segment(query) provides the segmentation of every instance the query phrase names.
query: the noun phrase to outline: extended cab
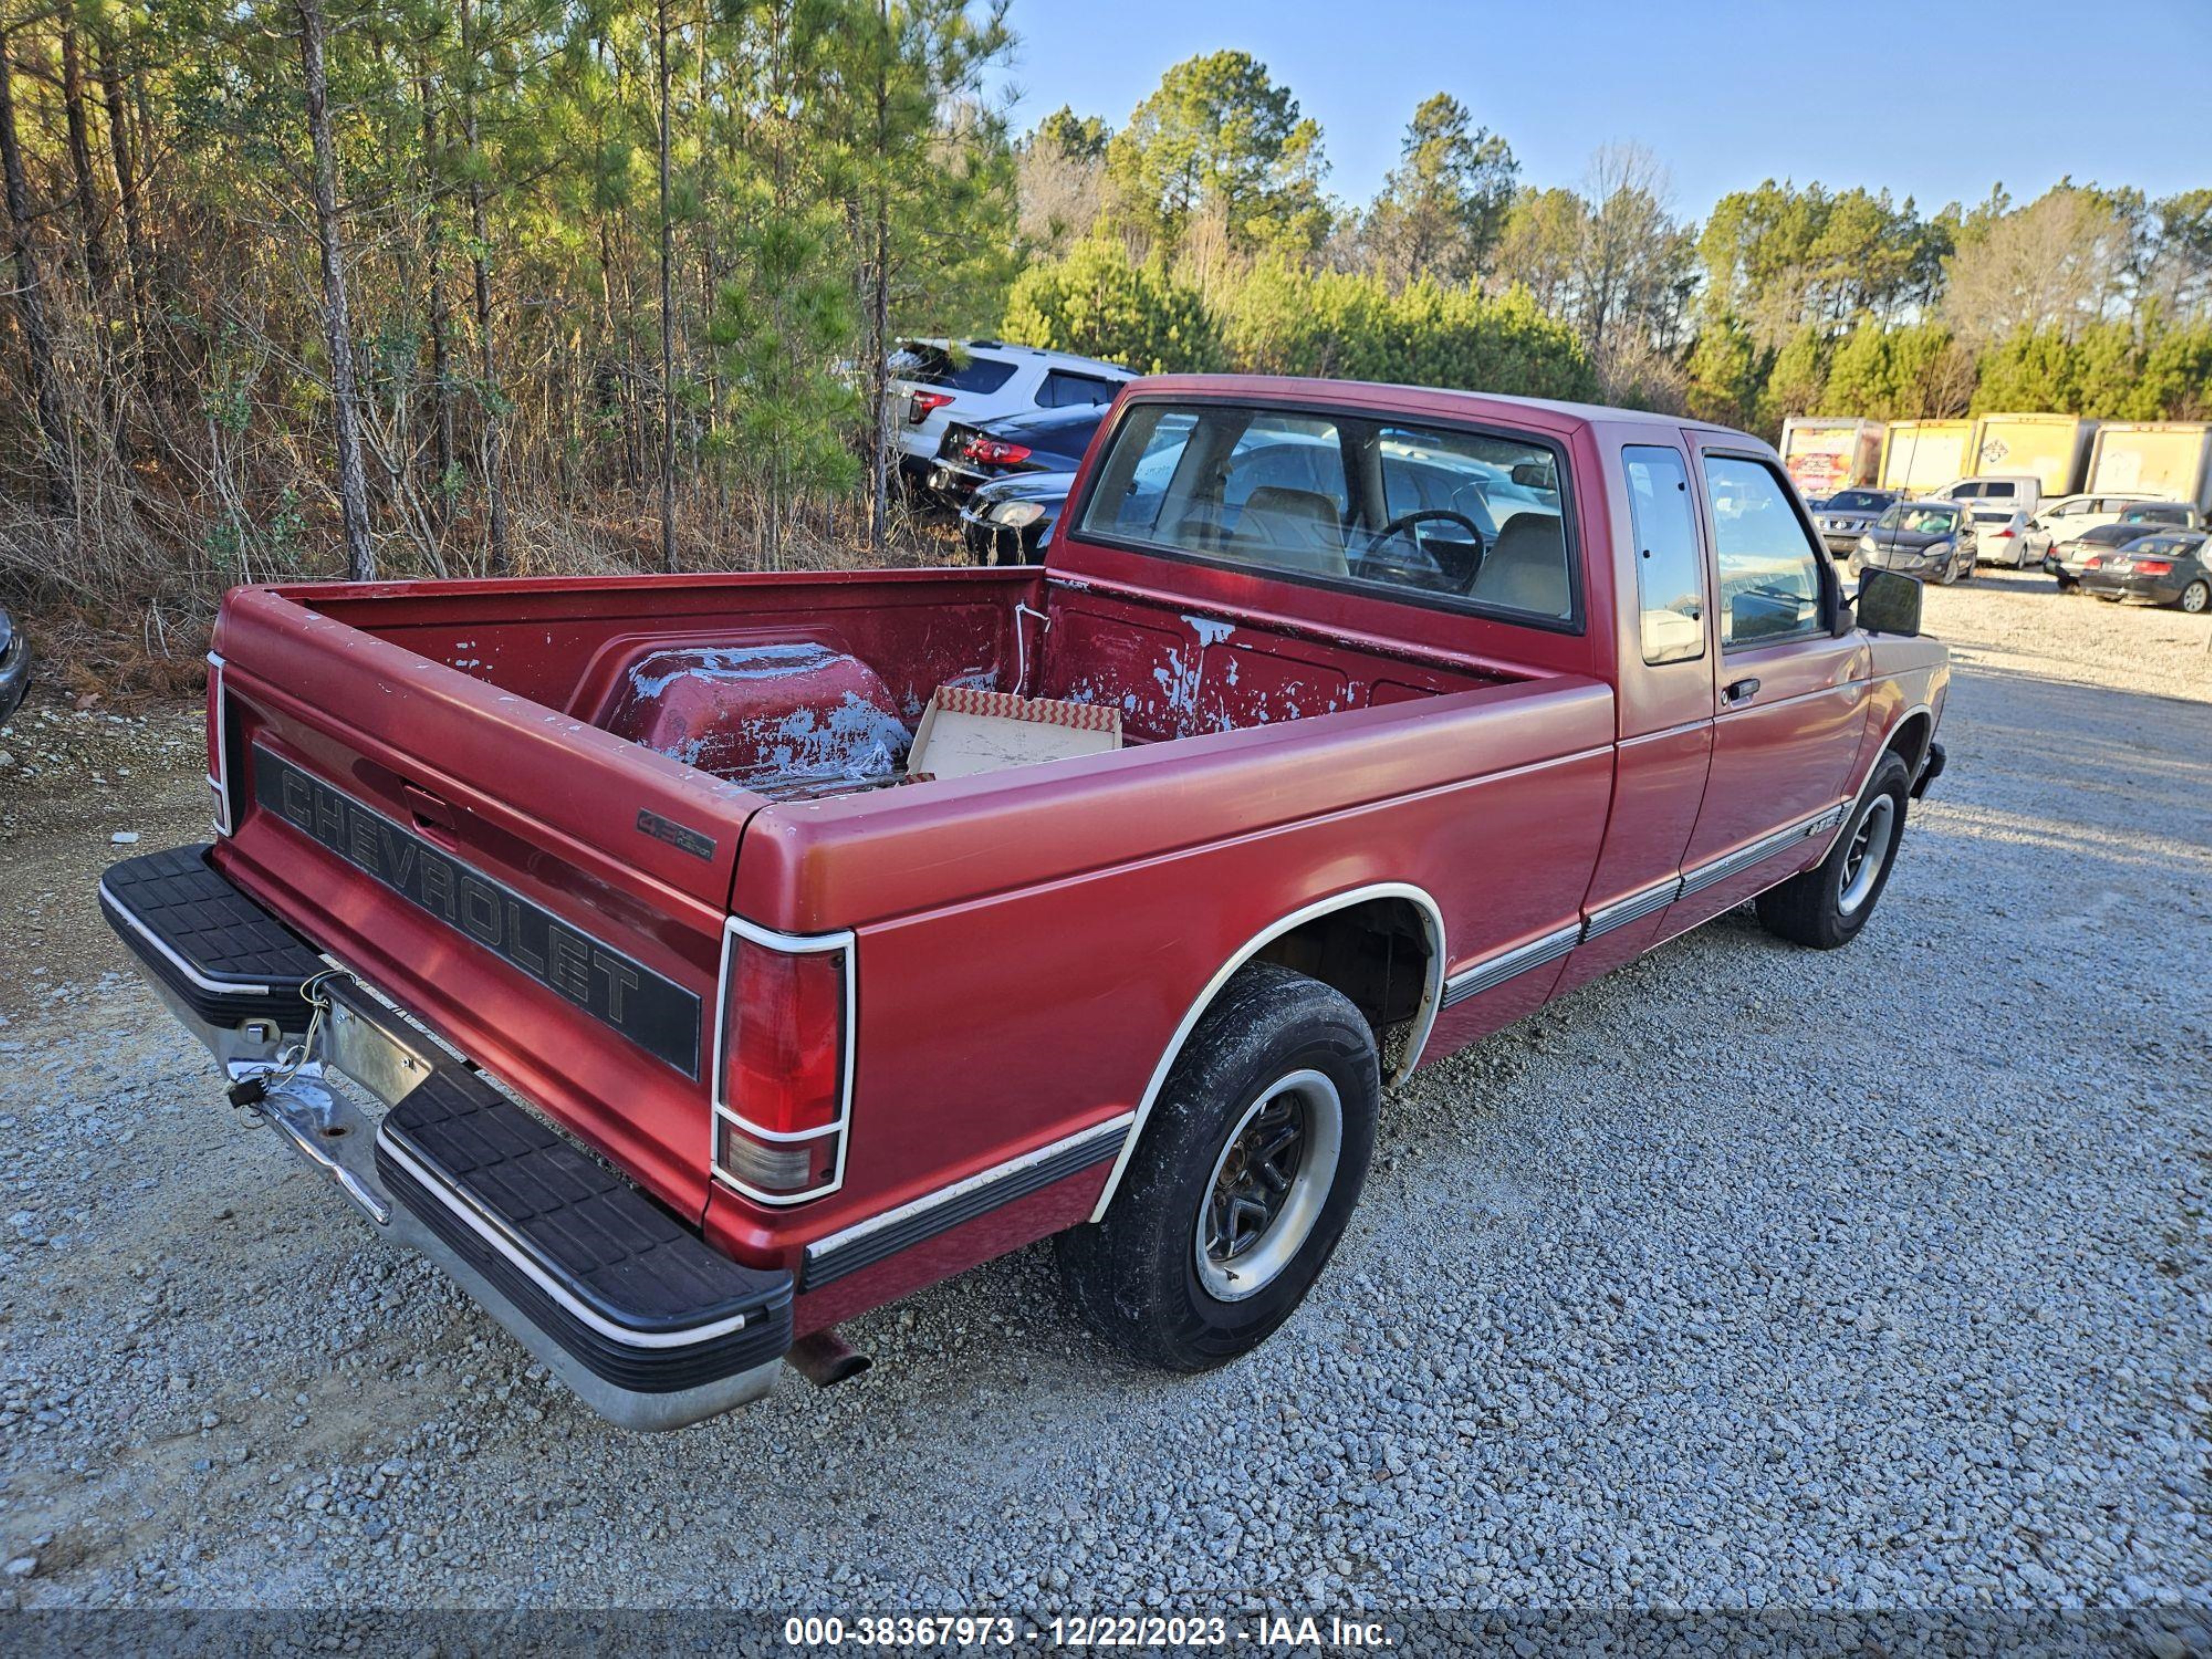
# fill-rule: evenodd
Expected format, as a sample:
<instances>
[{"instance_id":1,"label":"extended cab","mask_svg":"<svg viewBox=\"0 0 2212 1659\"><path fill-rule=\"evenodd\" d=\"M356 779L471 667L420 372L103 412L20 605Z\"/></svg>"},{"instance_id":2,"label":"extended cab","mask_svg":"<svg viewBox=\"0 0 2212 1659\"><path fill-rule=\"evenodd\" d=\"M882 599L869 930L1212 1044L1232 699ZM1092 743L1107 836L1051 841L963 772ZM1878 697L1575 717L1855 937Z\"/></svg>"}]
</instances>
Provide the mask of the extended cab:
<instances>
[{"instance_id":1,"label":"extended cab","mask_svg":"<svg viewBox=\"0 0 2212 1659\"><path fill-rule=\"evenodd\" d=\"M1742 434L1647 414L1401 387L1193 376L1127 388L1090 451L1042 568L251 586L229 595L217 626L208 701L215 842L129 860L103 878L102 907L158 990L223 1066L233 1099L262 1114L388 1235L427 1252L603 1414L630 1426L672 1427L758 1395L787 1357L816 1376L841 1364L836 1322L1048 1235L1082 1311L1126 1351L1192 1370L1249 1349L1291 1314L1322 1268L1361 1190L1384 1087L1747 899L1774 933L1817 948L1848 942L1881 898L1912 797L1941 769L1946 653L1917 635L1917 584L1886 572L1849 597L1773 451ZM957 718L1041 721L1085 750L1031 764L914 760L919 727Z\"/></svg>"}]
</instances>

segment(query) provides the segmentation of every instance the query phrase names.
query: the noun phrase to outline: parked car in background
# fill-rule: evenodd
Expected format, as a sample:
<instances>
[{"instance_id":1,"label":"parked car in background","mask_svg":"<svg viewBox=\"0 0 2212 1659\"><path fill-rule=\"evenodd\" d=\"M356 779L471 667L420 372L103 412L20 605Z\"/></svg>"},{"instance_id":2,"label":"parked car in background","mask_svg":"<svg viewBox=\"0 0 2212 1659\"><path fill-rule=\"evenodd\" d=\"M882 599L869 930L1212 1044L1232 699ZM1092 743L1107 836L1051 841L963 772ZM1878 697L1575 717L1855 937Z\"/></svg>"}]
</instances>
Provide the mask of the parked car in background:
<instances>
[{"instance_id":1,"label":"parked car in background","mask_svg":"<svg viewBox=\"0 0 2212 1659\"><path fill-rule=\"evenodd\" d=\"M1948 585L1972 574L1977 560L1976 527L1967 505L1955 501L1932 499L1895 502L1885 511L1856 544L1850 566L1855 575L1869 569L1886 569Z\"/></svg>"},{"instance_id":2,"label":"parked car in background","mask_svg":"<svg viewBox=\"0 0 2212 1659\"><path fill-rule=\"evenodd\" d=\"M1110 404L1099 404L1032 411L979 424L957 420L948 425L927 481L932 492L958 504L982 484L1019 472L1073 472L1079 465Z\"/></svg>"},{"instance_id":3,"label":"parked car in background","mask_svg":"<svg viewBox=\"0 0 2212 1659\"><path fill-rule=\"evenodd\" d=\"M2031 562L2041 563L2054 544L2071 540L2088 530L2118 521L2123 513L2134 505L2161 498L2147 492L2121 491L2093 491L2052 499L2037 510L2030 521L2027 549Z\"/></svg>"},{"instance_id":4,"label":"parked car in background","mask_svg":"<svg viewBox=\"0 0 2212 1659\"><path fill-rule=\"evenodd\" d=\"M1831 553L1850 556L1860 537L1869 531L1885 511L1902 498L1899 491L1891 489L1847 489L1814 506L1816 525Z\"/></svg>"},{"instance_id":5,"label":"parked car in background","mask_svg":"<svg viewBox=\"0 0 2212 1659\"><path fill-rule=\"evenodd\" d=\"M2112 602L2134 598L2156 605L2171 605L2191 615L2203 614L2212 606L2212 565L2208 565L2207 532L2200 530L2161 532L2144 536L2108 552L2089 555L2081 574L2081 590Z\"/></svg>"},{"instance_id":6,"label":"parked car in background","mask_svg":"<svg viewBox=\"0 0 2212 1659\"><path fill-rule=\"evenodd\" d=\"M1126 369L1097 360L988 339L965 341L922 340L902 342L890 359L894 396L904 399L904 417L898 428L902 470L914 481L924 481L933 468L947 426L956 420L974 424L1031 410L1107 404L1132 374Z\"/></svg>"},{"instance_id":7,"label":"parked car in background","mask_svg":"<svg viewBox=\"0 0 2212 1659\"><path fill-rule=\"evenodd\" d=\"M2081 585L2082 573L2090 557L2111 553L2161 531L2203 528L2205 517L2191 504L2170 501L2137 502L2124 508L2118 520L2095 527L2054 546L2043 561L2045 571L2055 576L2061 592L2075 592Z\"/></svg>"},{"instance_id":8,"label":"parked car in background","mask_svg":"<svg viewBox=\"0 0 2212 1659\"><path fill-rule=\"evenodd\" d=\"M1936 494L1939 499L2003 506L2008 509L2020 509L2033 518L2039 509L2044 495L2042 481L2033 474L1980 474L1958 479Z\"/></svg>"},{"instance_id":9,"label":"parked car in background","mask_svg":"<svg viewBox=\"0 0 2212 1659\"><path fill-rule=\"evenodd\" d=\"M0 722L4 722L21 702L30 682L31 654L27 638L16 628L8 611L0 608Z\"/></svg>"},{"instance_id":10,"label":"parked car in background","mask_svg":"<svg viewBox=\"0 0 2212 1659\"><path fill-rule=\"evenodd\" d=\"M1975 527L1978 562L2001 565L2016 569L2026 568L2032 562L2027 549L2028 528L2033 520L2027 511L2001 507L1972 509L1971 516Z\"/></svg>"},{"instance_id":11,"label":"parked car in background","mask_svg":"<svg viewBox=\"0 0 2212 1659\"><path fill-rule=\"evenodd\" d=\"M1049 549L1053 532L1075 480L1074 471L1023 472L985 483L968 496L960 511L963 543L975 562L989 565L1039 564Z\"/></svg>"}]
</instances>

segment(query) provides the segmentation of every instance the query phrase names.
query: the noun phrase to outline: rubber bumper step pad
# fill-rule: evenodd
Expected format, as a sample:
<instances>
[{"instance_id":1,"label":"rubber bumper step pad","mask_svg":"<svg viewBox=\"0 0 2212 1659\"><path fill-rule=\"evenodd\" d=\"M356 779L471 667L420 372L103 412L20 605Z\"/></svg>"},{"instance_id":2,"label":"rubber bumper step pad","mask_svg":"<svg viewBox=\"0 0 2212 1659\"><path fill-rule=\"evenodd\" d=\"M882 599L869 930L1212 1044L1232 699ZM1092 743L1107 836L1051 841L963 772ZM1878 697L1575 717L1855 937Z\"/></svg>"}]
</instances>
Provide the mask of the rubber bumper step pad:
<instances>
[{"instance_id":1,"label":"rubber bumper step pad","mask_svg":"<svg viewBox=\"0 0 2212 1659\"><path fill-rule=\"evenodd\" d=\"M250 1018L270 1017L287 1033L304 1031L312 1009L298 992L303 982L326 965L312 947L232 884L206 861L210 847L201 843L137 856L109 867L100 883L102 912L134 953L202 1018L225 1027ZM132 921L150 933L207 983L197 983L130 925Z\"/></svg>"},{"instance_id":2,"label":"rubber bumper step pad","mask_svg":"<svg viewBox=\"0 0 2212 1659\"><path fill-rule=\"evenodd\" d=\"M781 1358L792 1341L792 1276L747 1268L715 1252L629 1183L471 1073L441 1069L387 1112L377 1139L377 1171L389 1193L584 1365L608 1382L641 1393L672 1392L714 1382Z\"/></svg>"}]
</instances>

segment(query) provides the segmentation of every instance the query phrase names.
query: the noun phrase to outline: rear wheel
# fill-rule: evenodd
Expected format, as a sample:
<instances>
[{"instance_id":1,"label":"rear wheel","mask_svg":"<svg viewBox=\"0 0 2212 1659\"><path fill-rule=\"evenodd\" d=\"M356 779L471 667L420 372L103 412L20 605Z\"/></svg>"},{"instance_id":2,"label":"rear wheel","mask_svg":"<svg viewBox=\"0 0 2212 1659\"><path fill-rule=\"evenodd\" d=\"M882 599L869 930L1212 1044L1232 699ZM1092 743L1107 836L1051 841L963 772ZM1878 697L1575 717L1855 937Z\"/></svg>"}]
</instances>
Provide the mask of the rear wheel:
<instances>
[{"instance_id":1,"label":"rear wheel","mask_svg":"<svg viewBox=\"0 0 2212 1659\"><path fill-rule=\"evenodd\" d=\"M1756 910L1762 926L1775 935L1811 948L1834 949L1849 943L1866 923L1887 884L1904 828L1911 779L1905 763L1893 750L1881 757L1870 784L1856 805L1826 858L1818 866L1759 896Z\"/></svg>"},{"instance_id":2,"label":"rear wheel","mask_svg":"<svg viewBox=\"0 0 2212 1659\"><path fill-rule=\"evenodd\" d=\"M2203 614L2212 606L2212 584L2202 578L2190 583L2183 591L2176 603L2179 609L2188 614Z\"/></svg>"},{"instance_id":3,"label":"rear wheel","mask_svg":"<svg viewBox=\"0 0 2212 1659\"><path fill-rule=\"evenodd\" d=\"M1375 1036L1359 1010L1339 992L1276 964L1254 963L1238 972L1200 1021L1170 1072L1105 1219L1062 1233L1055 1243L1060 1275L1079 1313L1109 1342L1139 1361L1185 1372L1208 1369L1254 1348L1294 1312L1334 1251L1361 1189L1371 1151L1381 1090Z\"/></svg>"}]
</instances>

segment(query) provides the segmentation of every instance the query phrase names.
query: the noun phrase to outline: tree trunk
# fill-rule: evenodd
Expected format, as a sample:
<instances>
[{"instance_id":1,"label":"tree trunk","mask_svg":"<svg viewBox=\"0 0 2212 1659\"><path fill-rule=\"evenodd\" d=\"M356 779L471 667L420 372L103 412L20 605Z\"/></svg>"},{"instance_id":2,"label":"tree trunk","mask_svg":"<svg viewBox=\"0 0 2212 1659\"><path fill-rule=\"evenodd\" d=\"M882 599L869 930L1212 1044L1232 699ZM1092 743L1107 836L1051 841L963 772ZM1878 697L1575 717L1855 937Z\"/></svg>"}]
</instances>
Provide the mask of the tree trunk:
<instances>
[{"instance_id":1,"label":"tree trunk","mask_svg":"<svg viewBox=\"0 0 2212 1659\"><path fill-rule=\"evenodd\" d=\"M659 113L658 154L659 224L659 294L661 365L660 524L663 568L672 573L677 569L674 494L675 470L676 399L673 374L672 249L670 194L671 108L671 78L668 50L668 0L659 0L657 9L657 58Z\"/></svg>"},{"instance_id":2,"label":"tree trunk","mask_svg":"<svg viewBox=\"0 0 2212 1659\"><path fill-rule=\"evenodd\" d=\"M135 332L143 336L148 322L149 266L140 209L139 189L116 45L111 36L96 36L94 59L106 112L129 264Z\"/></svg>"},{"instance_id":3,"label":"tree trunk","mask_svg":"<svg viewBox=\"0 0 2212 1659\"><path fill-rule=\"evenodd\" d=\"M300 22L306 111L313 157L313 194L319 248L325 340L331 361L331 381L337 448L337 489L350 580L373 580L375 572L362 453L350 327L337 201L337 166L331 131L325 52L327 28L320 0L294 0Z\"/></svg>"},{"instance_id":4,"label":"tree trunk","mask_svg":"<svg viewBox=\"0 0 2212 1659\"><path fill-rule=\"evenodd\" d=\"M502 477L504 422L497 379L488 254L488 233L481 167L476 154L478 139L474 90L479 60L472 31L473 7L463 0L459 12L465 70L463 104L464 141L471 156L470 193L474 309L479 348L479 365L485 416L483 462L488 513L487 569L493 574L503 574L508 569L507 522Z\"/></svg>"},{"instance_id":5,"label":"tree trunk","mask_svg":"<svg viewBox=\"0 0 2212 1659\"><path fill-rule=\"evenodd\" d=\"M112 272L94 178L78 36L70 0L63 0L58 12L61 39L64 118L86 270L97 309L109 291Z\"/></svg>"},{"instance_id":6,"label":"tree trunk","mask_svg":"<svg viewBox=\"0 0 2212 1659\"><path fill-rule=\"evenodd\" d=\"M49 507L57 518L73 517L76 505L68 437L42 292L43 276L32 236L32 215L15 113L9 39L0 30L0 176L3 176L11 251L16 269L15 301L27 351L33 397L43 446Z\"/></svg>"},{"instance_id":7,"label":"tree trunk","mask_svg":"<svg viewBox=\"0 0 2212 1659\"><path fill-rule=\"evenodd\" d=\"M449 520L452 505L451 486L456 464L455 414L453 391L450 313L443 273L444 227L441 174L438 164L437 113L430 77L419 75L418 89L421 102L425 180L428 324L430 337L434 410L434 511L436 523L442 531Z\"/></svg>"},{"instance_id":8,"label":"tree trunk","mask_svg":"<svg viewBox=\"0 0 2212 1659\"><path fill-rule=\"evenodd\" d=\"M872 278L868 312L869 394L867 450L870 482L867 532L870 551L880 562L887 542L890 450L888 313L890 243L888 186L883 172L888 166L888 53L892 50L888 0L878 0L879 26L882 31L875 88L876 137Z\"/></svg>"}]
</instances>

